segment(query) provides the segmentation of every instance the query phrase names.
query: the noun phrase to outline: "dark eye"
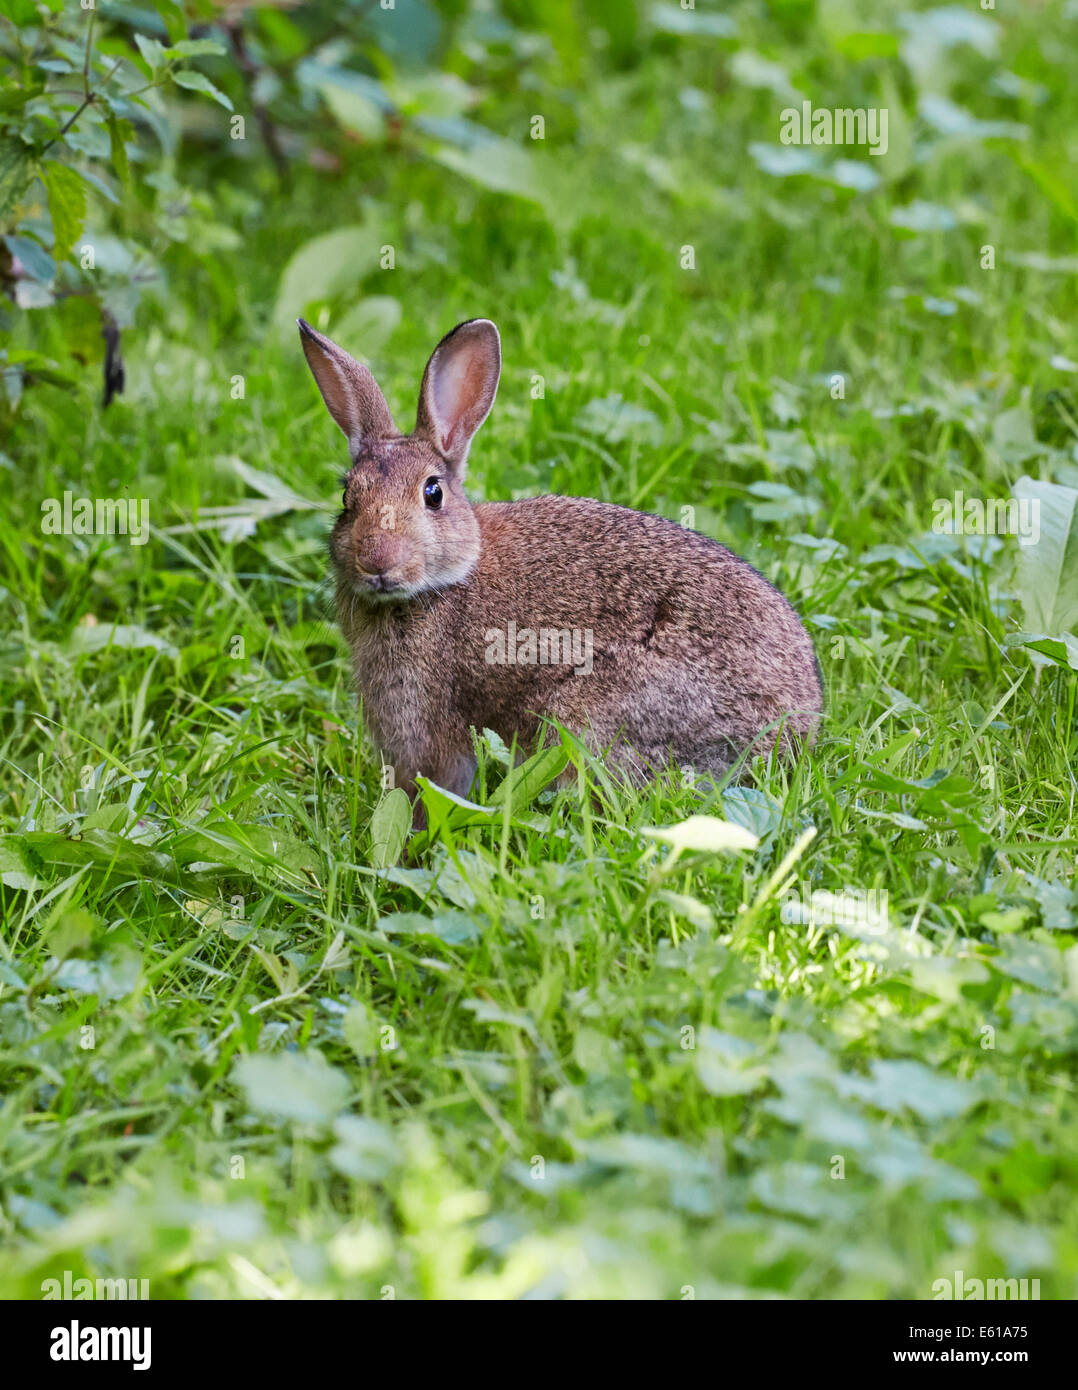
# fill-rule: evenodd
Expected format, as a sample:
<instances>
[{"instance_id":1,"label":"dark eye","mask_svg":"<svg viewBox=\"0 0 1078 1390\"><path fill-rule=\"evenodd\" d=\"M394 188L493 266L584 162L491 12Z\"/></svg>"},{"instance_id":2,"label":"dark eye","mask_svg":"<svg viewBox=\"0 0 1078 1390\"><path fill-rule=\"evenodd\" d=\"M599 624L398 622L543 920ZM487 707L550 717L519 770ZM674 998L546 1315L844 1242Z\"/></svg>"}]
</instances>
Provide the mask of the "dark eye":
<instances>
[{"instance_id":1,"label":"dark eye","mask_svg":"<svg viewBox=\"0 0 1078 1390\"><path fill-rule=\"evenodd\" d=\"M347 511L348 499L348 494L346 489L342 494L342 507Z\"/></svg>"},{"instance_id":2,"label":"dark eye","mask_svg":"<svg viewBox=\"0 0 1078 1390\"><path fill-rule=\"evenodd\" d=\"M424 502L428 508L436 510L442 505L443 495L441 487L437 478L433 477L426 481L423 491Z\"/></svg>"}]
</instances>

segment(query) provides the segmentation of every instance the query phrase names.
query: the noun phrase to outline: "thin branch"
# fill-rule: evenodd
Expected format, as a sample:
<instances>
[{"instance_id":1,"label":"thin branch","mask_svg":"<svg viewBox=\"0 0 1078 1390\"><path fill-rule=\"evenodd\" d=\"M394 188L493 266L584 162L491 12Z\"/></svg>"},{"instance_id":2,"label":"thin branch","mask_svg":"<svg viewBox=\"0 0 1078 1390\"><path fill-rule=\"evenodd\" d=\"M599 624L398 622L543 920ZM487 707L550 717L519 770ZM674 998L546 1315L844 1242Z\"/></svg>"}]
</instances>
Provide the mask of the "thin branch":
<instances>
[{"instance_id":1,"label":"thin branch","mask_svg":"<svg viewBox=\"0 0 1078 1390\"><path fill-rule=\"evenodd\" d=\"M275 167L281 184L287 186L290 172L287 159L281 147L276 128L264 103L257 101L254 94L255 84L259 69L247 48L243 32L243 21L241 17L222 22L227 34L264 143Z\"/></svg>"},{"instance_id":2,"label":"thin branch","mask_svg":"<svg viewBox=\"0 0 1078 1390\"><path fill-rule=\"evenodd\" d=\"M57 135L47 142L42 149L41 154L43 155L69 131L87 107L93 103L107 84L123 60L120 57L106 75L101 85L96 92L88 92L77 109L60 130Z\"/></svg>"}]
</instances>

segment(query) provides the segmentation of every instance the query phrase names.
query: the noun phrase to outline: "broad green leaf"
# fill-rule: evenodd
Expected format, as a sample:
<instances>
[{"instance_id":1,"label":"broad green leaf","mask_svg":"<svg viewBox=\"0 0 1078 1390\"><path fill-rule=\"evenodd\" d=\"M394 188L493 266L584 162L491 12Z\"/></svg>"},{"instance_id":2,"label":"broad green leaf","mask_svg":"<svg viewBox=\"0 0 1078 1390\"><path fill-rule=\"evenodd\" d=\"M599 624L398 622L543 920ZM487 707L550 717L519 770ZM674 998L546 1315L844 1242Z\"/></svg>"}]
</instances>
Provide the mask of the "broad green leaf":
<instances>
[{"instance_id":1,"label":"broad green leaf","mask_svg":"<svg viewBox=\"0 0 1078 1390\"><path fill-rule=\"evenodd\" d=\"M75 957L68 958L52 978L52 982L56 987L87 995L95 995L104 1000L114 1000L123 998L131 993L137 985L141 969L141 957L137 952L125 947L118 947L102 954L99 958L92 960Z\"/></svg>"},{"instance_id":2,"label":"broad green leaf","mask_svg":"<svg viewBox=\"0 0 1078 1390\"><path fill-rule=\"evenodd\" d=\"M13 835L3 835L0 839L0 883L6 884L8 888L22 888L26 893L42 887L42 881L34 871L26 846Z\"/></svg>"},{"instance_id":3,"label":"broad green leaf","mask_svg":"<svg viewBox=\"0 0 1078 1390\"><path fill-rule=\"evenodd\" d=\"M989 978L988 968L980 961L969 957L953 957L934 956L912 961L911 968L914 988L956 1005L961 998L961 992L966 985L981 985Z\"/></svg>"},{"instance_id":4,"label":"broad green leaf","mask_svg":"<svg viewBox=\"0 0 1078 1390\"><path fill-rule=\"evenodd\" d=\"M525 1013L506 1010L492 1000L483 998L474 998L463 1001L460 1006L464 1011L472 1013L477 1021L495 1025L503 1025L523 1031L534 1040L537 1036L534 1021Z\"/></svg>"},{"instance_id":5,"label":"broad green leaf","mask_svg":"<svg viewBox=\"0 0 1078 1390\"><path fill-rule=\"evenodd\" d=\"M655 3L650 7L649 18L654 27L666 33L689 37L730 37L736 33L736 22L728 15L705 10L702 3L700 9L690 8L674 3Z\"/></svg>"},{"instance_id":6,"label":"broad green leaf","mask_svg":"<svg viewBox=\"0 0 1078 1390\"><path fill-rule=\"evenodd\" d=\"M233 111L233 104L230 98L213 84L202 73L191 70L182 70L172 74L177 85L186 89L206 94L229 111Z\"/></svg>"},{"instance_id":7,"label":"broad green leaf","mask_svg":"<svg viewBox=\"0 0 1078 1390\"><path fill-rule=\"evenodd\" d=\"M519 809L529 804L535 796L558 777L565 768L569 759L568 749L563 745L559 744L541 750L510 771L490 797L491 806L500 808L510 796L513 806Z\"/></svg>"},{"instance_id":8,"label":"broad green leaf","mask_svg":"<svg viewBox=\"0 0 1078 1390\"><path fill-rule=\"evenodd\" d=\"M1031 413L1027 405L1018 405L997 415L992 422L992 446L1008 464L1016 465L1039 452L1041 447L1037 439Z\"/></svg>"},{"instance_id":9,"label":"broad green leaf","mask_svg":"<svg viewBox=\"0 0 1078 1390\"><path fill-rule=\"evenodd\" d=\"M328 81L318 86L320 94L339 124L345 129L361 136L368 141L379 141L384 139L386 130L385 116L379 106L362 93L351 88Z\"/></svg>"},{"instance_id":10,"label":"broad green leaf","mask_svg":"<svg viewBox=\"0 0 1078 1390\"><path fill-rule=\"evenodd\" d=\"M75 652L95 653L107 649L120 649L131 650L148 647L164 652L172 653L176 650L167 640L138 626L122 624L96 624L92 626L80 625L75 628L70 639L71 650Z\"/></svg>"},{"instance_id":11,"label":"broad green leaf","mask_svg":"<svg viewBox=\"0 0 1078 1390\"><path fill-rule=\"evenodd\" d=\"M877 1059L871 1065L871 1079L850 1075L843 1077L838 1085L841 1093L854 1096L887 1113L896 1114L907 1108L925 1121L936 1121L959 1116L980 1100L979 1091L967 1082L951 1077L920 1062L908 1059Z\"/></svg>"},{"instance_id":12,"label":"broad green leaf","mask_svg":"<svg viewBox=\"0 0 1078 1390\"><path fill-rule=\"evenodd\" d=\"M346 1075L328 1064L319 1055L284 1052L272 1055L258 1054L240 1057L233 1070L233 1079L246 1091L248 1103L255 1109L283 1119L310 1124L327 1124L341 1111L348 1101L351 1085Z\"/></svg>"},{"instance_id":13,"label":"broad green leaf","mask_svg":"<svg viewBox=\"0 0 1078 1390\"><path fill-rule=\"evenodd\" d=\"M545 177L546 170L527 149L507 139L491 138L466 149L443 144L432 151L432 158L446 168L490 190L519 197L537 204L549 213L554 197Z\"/></svg>"},{"instance_id":14,"label":"broad green leaf","mask_svg":"<svg viewBox=\"0 0 1078 1390\"><path fill-rule=\"evenodd\" d=\"M29 237L9 235L4 240L11 254L17 257L29 276L42 285L50 285L55 278L56 270L54 261L38 242Z\"/></svg>"},{"instance_id":15,"label":"broad green leaf","mask_svg":"<svg viewBox=\"0 0 1078 1390\"><path fill-rule=\"evenodd\" d=\"M461 911L446 911L430 917L414 912L392 913L380 919L376 928L390 936L431 936L450 945L457 945L478 940L481 936L480 928L471 917Z\"/></svg>"},{"instance_id":16,"label":"broad green leaf","mask_svg":"<svg viewBox=\"0 0 1078 1390\"><path fill-rule=\"evenodd\" d=\"M292 883L318 873L320 866L319 856L311 844L275 824L271 826L248 823L238 823L222 819L205 824L197 830L184 832L171 841L169 847L178 862L187 866L220 864L256 876L267 871Z\"/></svg>"},{"instance_id":17,"label":"broad green leaf","mask_svg":"<svg viewBox=\"0 0 1078 1390\"><path fill-rule=\"evenodd\" d=\"M366 1005L359 1001L354 1001L348 1008L341 1021L342 1031L345 1040L358 1059L362 1061L379 1054L379 1026Z\"/></svg>"},{"instance_id":18,"label":"broad green leaf","mask_svg":"<svg viewBox=\"0 0 1078 1390\"><path fill-rule=\"evenodd\" d=\"M757 1049L746 1040L710 1027L701 1028L696 1039L695 1062L697 1075L705 1089L712 1095L729 1096L748 1094L762 1087L768 1080L768 1068L761 1064Z\"/></svg>"},{"instance_id":19,"label":"broad green leaf","mask_svg":"<svg viewBox=\"0 0 1078 1390\"><path fill-rule=\"evenodd\" d=\"M656 900L663 902L676 914L684 917L695 926L704 930L711 930L714 926L714 916L709 907L694 897L662 889L655 896Z\"/></svg>"},{"instance_id":20,"label":"broad green leaf","mask_svg":"<svg viewBox=\"0 0 1078 1390\"><path fill-rule=\"evenodd\" d=\"M412 824L412 809L407 794L400 788L393 788L383 797L375 808L371 821L372 863L378 868L385 868L398 862Z\"/></svg>"},{"instance_id":21,"label":"broad green leaf","mask_svg":"<svg viewBox=\"0 0 1078 1390\"><path fill-rule=\"evenodd\" d=\"M758 846L759 840L755 834L741 825L715 817L702 815L694 815L679 824L666 828L643 827L640 833L668 844L679 850L713 852L751 850Z\"/></svg>"},{"instance_id":22,"label":"broad green leaf","mask_svg":"<svg viewBox=\"0 0 1078 1390\"><path fill-rule=\"evenodd\" d=\"M742 786L732 786L722 792L722 804L729 820L744 827L761 838L777 830L782 821L783 807L778 799L762 789Z\"/></svg>"},{"instance_id":23,"label":"broad green leaf","mask_svg":"<svg viewBox=\"0 0 1078 1390\"><path fill-rule=\"evenodd\" d=\"M1020 647L1037 653L1058 665L1078 671L1078 638L1067 632L1058 637L1051 637L1045 634L1025 633L1009 634L1003 643L1007 647Z\"/></svg>"},{"instance_id":24,"label":"broad green leaf","mask_svg":"<svg viewBox=\"0 0 1078 1390\"><path fill-rule=\"evenodd\" d=\"M35 872L26 847L14 836L0 837L0 882L10 888L26 891L32 891L42 886L43 882Z\"/></svg>"},{"instance_id":25,"label":"broad green leaf","mask_svg":"<svg viewBox=\"0 0 1078 1390\"><path fill-rule=\"evenodd\" d=\"M144 880L172 881L175 877L175 868L169 856L113 832L100 829L90 829L75 837L44 831L26 832L20 837L24 844L41 863L80 867L84 865L136 876Z\"/></svg>"},{"instance_id":26,"label":"broad green leaf","mask_svg":"<svg viewBox=\"0 0 1078 1390\"><path fill-rule=\"evenodd\" d=\"M50 163L45 166L44 175L54 235L53 257L57 261L66 260L82 233L86 212L86 196L84 183L76 173L66 166L58 163Z\"/></svg>"},{"instance_id":27,"label":"broad green leaf","mask_svg":"<svg viewBox=\"0 0 1078 1390\"><path fill-rule=\"evenodd\" d=\"M1057 992L1061 988L1063 973L1063 957L1060 951L1042 941L1034 941L1022 936L1005 936L999 942L999 953L988 962L1002 973L1042 990Z\"/></svg>"},{"instance_id":28,"label":"broad green leaf","mask_svg":"<svg viewBox=\"0 0 1078 1390\"><path fill-rule=\"evenodd\" d=\"M1030 631L1055 636L1078 630L1078 489L1024 476L1014 485L1014 495L1022 506L1031 506L1040 532L1034 543L1018 546L1018 590L1024 613L1025 625Z\"/></svg>"},{"instance_id":29,"label":"broad green leaf","mask_svg":"<svg viewBox=\"0 0 1078 1390\"><path fill-rule=\"evenodd\" d=\"M576 1143L576 1147L591 1161L604 1166L628 1169L650 1175L672 1177L706 1177L714 1170L706 1154L693 1149L681 1141L656 1134L625 1132L606 1138Z\"/></svg>"},{"instance_id":30,"label":"broad green leaf","mask_svg":"<svg viewBox=\"0 0 1078 1390\"><path fill-rule=\"evenodd\" d=\"M380 239L376 232L360 225L348 225L318 236L307 242L294 253L281 275L273 318L274 326L281 331L295 332L295 317L302 315L311 302L331 299L349 289L358 289L362 280L379 265Z\"/></svg>"},{"instance_id":31,"label":"broad green leaf","mask_svg":"<svg viewBox=\"0 0 1078 1390\"><path fill-rule=\"evenodd\" d=\"M58 960L62 961L74 953L85 949L90 945L96 923L94 917L83 908L73 908L64 912L56 923L49 929L47 940L49 950Z\"/></svg>"},{"instance_id":32,"label":"broad green leaf","mask_svg":"<svg viewBox=\"0 0 1078 1390\"><path fill-rule=\"evenodd\" d=\"M17 27L32 25L38 20L38 12L33 0L0 0L0 14L8 19Z\"/></svg>"},{"instance_id":33,"label":"broad green leaf","mask_svg":"<svg viewBox=\"0 0 1078 1390\"><path fill-rule=\"evenodd\" d=\"M334 1122L333 1129L337 1142L330 1150L329 1158L334 1167L354 1180L367 1183L384 1181L400 1163L400 1152L393 1132L385 1125L366 1116L342 1115Z\"/></svg>"},{"instance_id":34,"label":"broad green leaf","mask_svg":"<svg viewBox=\"0 0 1078 1390\"><path fill-rule=\"evenodd\" d=\"M421 775L416 780L427 815L430 835L435 837L444 829L457 830L473 825L488 823L495 814L494 808L482 806L441 787Z\"/></svg>"},{"instance_id":35,"label":"broad green leaf","mask_svg":"<svg viewBox=\"0 0 1078 1390\"><path fill-rule=\"evenodd\" d=\"M335 339L349 348L368 357L379 350L395 331L402 318L402 306L396 298L386 295L372 295L362 299L333 324L332 332Z\"/></svg>"}]
</instances>

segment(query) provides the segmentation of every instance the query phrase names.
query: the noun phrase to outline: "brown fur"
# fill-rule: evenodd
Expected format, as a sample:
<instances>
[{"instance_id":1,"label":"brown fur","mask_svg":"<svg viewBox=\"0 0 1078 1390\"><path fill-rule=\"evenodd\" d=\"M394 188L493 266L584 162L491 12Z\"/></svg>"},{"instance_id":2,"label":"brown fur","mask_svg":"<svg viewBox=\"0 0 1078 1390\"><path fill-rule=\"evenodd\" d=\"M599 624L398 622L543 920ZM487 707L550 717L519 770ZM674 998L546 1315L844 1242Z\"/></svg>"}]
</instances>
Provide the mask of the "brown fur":
<instances>
[{"instance_id":1,"label":"brown fur","mask_svg":"<svg viewBox=\"0 0 1078 1390\"><path fill-rule=\"evenodd\" d=\"M466 794L475 771L471 729L492 728L505 740L533 741L545 716L559 720L597 750L613 745L616 764L634 780L673 761L722 775L746 749L791 751L813 734L823 699L812 643L788 602L759 573L724 547L664 519L592 500L554 496L470 506L461 487L468 444L492 405L501 361L494 325L479 319L458 328L439 344L424 375L416 433L397 435L380 392L374 400L364 378L352 413L337 419L352 445L353 465L346 482L345 508L330 537L340 623L351 650L367 725L402 786L411 792L418 773L459 794ZM552 664L493 662L512 622L518 635L543 631L576 635L575 652L554 645ZM319 377L318 357L343 351L303 325L313 344L307 358ZM438 480L444 499L435 511L423 502L427 481ZM331 388L351 371L337 357L326 371ZM590 661L579 659L590 639Z\"/></svg>"}]
</instances>

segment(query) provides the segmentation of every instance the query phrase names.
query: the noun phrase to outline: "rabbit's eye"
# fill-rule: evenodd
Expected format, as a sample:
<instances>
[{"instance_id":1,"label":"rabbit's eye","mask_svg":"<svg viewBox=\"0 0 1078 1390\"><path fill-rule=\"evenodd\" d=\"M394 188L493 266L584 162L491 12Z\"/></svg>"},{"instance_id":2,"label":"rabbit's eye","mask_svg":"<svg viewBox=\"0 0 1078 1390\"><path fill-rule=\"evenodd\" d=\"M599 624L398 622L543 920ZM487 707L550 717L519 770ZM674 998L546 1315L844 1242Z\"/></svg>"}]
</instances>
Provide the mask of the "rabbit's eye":
<instances>
[{"instance_id":1,"label":"rabbit's eye","mask_svg":"<svg viewBox=\"0 0 1078 1390\"><path fill-rule=\"evenodd\" d=\"M348 499L348 494L346 489L342 494L342 507L347 511Z\"/></svg>"},{"instance_id":2,"label":"rabbit's eye","mask_svg":"<svg viewBox=\"0 0 1078 1390\"><path fill-rule=\"evenodd\" d=\"M442 489L437 478L433 477L427 480L424 486L423 493L424 501L427 507L435 510L441 507L443 499Z\"/></svg>"}]
</instances>

